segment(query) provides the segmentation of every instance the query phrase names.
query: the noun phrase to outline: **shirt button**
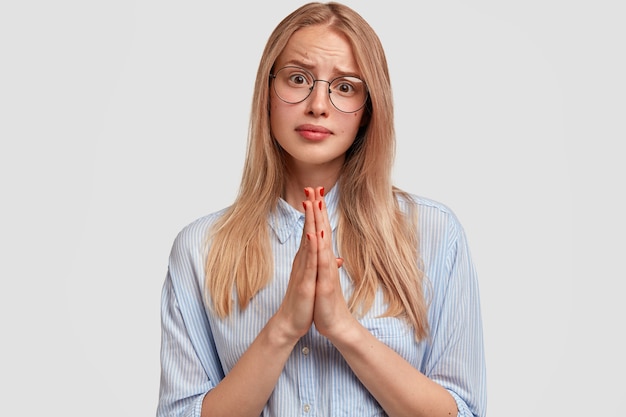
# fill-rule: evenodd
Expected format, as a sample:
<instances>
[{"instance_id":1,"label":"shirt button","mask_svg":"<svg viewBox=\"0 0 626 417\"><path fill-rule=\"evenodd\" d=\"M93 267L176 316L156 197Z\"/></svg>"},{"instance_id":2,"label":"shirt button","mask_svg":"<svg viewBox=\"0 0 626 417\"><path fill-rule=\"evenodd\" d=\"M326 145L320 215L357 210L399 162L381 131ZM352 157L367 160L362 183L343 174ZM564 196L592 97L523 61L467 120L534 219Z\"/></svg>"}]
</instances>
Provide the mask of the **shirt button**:
<instances>
[{"instance_id":1,"label":"shirt button","mask_svg":"<svg viewBox=\"0 0 626 417\"><path fill-rule=\"evenodd\" d=\"M309 406L311 405L306 404L303 406L303 410L306 414L307 413L309 412L311 407Z\"/></svg>"},{"instance_id":2,"label":"shirt button","mask_svg":"<svg viewBox=\"0 0 626 417\"><path fill-rule=\"evenodd\" d=\"M303 347L301 352L302 352L303 355L308 355L310 353L310 349L307 347Z\"/></svg>"}]
</instances>

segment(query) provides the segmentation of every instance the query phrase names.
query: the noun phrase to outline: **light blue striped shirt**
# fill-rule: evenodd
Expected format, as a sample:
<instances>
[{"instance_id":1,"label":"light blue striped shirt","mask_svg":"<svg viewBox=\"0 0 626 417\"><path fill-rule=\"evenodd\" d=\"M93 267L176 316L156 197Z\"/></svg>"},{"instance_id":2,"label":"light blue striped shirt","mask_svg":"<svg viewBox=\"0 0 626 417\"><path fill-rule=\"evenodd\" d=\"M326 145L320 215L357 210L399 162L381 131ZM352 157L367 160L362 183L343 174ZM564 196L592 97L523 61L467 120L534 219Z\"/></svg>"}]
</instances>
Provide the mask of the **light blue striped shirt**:
<instances>
[{"instance_id":1,"label":"light blue striped shirt","mask_svg":"<svg viewBox=\"0 0 626 417\"><path fill-rule=\"evenodd\" d=\"M209 227L223 212L218 212L196 220L181 231L174 242L162 294L162 312L161 381L157 417L199 416L204 395L215 386L234 365L277 309L286 290L292 262L299 247L305 216L280 199L276 212L269 217L270 239L274 254L274 276L269 285L258 293L244 311L236 309L228 318L220 319L211 314L203 302L204 283L205 239ZM419 214L420 248L426 275L430 282L431 303L429 307L430 337L417 343L411 328L401 319L380 316L386 309L382 294L378 294L372 308L360 321L372 334L392 348L424 374L447 389L456 400L460 416L485 416L486 394L485 367L478 283L463 229L454 214L445 205L413 195ZM289 358L262 415L267 416L346 417L385 416L384 411L358 380L338 351L313 327L298 343ZM325 198L335 241L337 221L338 187L334 187ZM344 270L340 269L341 281L346 297L351 289L351 282ZM407 202L401 201L402 209L407 209Z\"/></svg>"}]
</instances>

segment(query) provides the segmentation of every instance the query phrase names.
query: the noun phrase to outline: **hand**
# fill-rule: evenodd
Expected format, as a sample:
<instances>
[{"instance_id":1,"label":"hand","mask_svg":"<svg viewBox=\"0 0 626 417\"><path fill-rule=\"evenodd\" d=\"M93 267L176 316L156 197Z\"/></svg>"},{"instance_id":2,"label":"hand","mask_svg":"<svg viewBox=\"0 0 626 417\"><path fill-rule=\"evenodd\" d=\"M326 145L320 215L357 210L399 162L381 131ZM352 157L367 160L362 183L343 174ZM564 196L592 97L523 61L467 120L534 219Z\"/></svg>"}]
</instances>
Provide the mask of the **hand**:
<instances>
[{"instance_id":1,"label":"hand","mask_svg":"<svg viewBox=\"0 0 626 417\"><path fill-rule=\"evenodd\" d=\"M324 199L322 187L313 188L307 187L305 191L307 197L303 204L305 215L305 222L300 247L294 259L288 287L285 296L277 313L277 317L282 317L286 327L287 334L291 338L298 339L306 334L314 320L318 331L328 337L341 328L339 318L354 320L345 301L340 283L338 269L343 265L343 259L334 257L332 239L332 232Z\"/></svg>"},{"instance_id":2,"label":"hand","mask_svg":"<svg viewBox=\"0 0 626 417\"><path fill-rule=\"evenodd\" d=\"M306 200L303 204L305 211L305 220L303 232L299 249L294 259L286 293L276 316L282 318L288 337L298 339L308 332L312 324L315 299L318 254L317 253L317 235L313 210L313 203Z\"/></svg>"},{"instance_id":3,"label":"hand","mask_svg":"<svg viewBox=\"0 0 626 417\"><path fill-rule=\"evenodd\" d=\"M313 318L318 331L330 339L344 329L347 324L355 320L349 310L342 291L338 269L343 263L342 258L336 258L333 251L332 232L324 199L322 187L318 187L314 190L308 189L309 200L312 200L312 209L316 233L317 259L317 275L314 310ZM309 215L308 209L305 215Z\"/></svg>"}]
</instances>

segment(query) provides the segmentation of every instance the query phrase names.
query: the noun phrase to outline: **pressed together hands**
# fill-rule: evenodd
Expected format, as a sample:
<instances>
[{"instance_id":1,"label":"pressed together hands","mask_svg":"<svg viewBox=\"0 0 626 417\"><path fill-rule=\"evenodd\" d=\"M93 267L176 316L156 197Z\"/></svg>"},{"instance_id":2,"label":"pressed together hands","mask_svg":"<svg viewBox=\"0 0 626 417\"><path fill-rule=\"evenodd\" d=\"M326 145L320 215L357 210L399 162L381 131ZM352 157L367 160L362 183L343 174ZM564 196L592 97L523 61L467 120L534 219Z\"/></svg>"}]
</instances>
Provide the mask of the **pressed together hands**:
<instances>
[{"instance_id":1,"label":"pressed together hands","mask_svg":"<svg viewBox=\"0 0 626 417\"><path fill-rule=\"evenodd\" d=\"M305 217L304 227L300 247L294 259L289 284L283 301L275 317L280 319L285 326L286 334L295 341L306 334L313 323L319 332L331 340L336 336L341 335L348 325L355 320L348 308L341 287L338 268L342 265L343 259L336 257L333 251L332 232L324 199L324 187L315 188L307 187L304 191L306 198L303 202Z\"/></svg>"}]
</instances>

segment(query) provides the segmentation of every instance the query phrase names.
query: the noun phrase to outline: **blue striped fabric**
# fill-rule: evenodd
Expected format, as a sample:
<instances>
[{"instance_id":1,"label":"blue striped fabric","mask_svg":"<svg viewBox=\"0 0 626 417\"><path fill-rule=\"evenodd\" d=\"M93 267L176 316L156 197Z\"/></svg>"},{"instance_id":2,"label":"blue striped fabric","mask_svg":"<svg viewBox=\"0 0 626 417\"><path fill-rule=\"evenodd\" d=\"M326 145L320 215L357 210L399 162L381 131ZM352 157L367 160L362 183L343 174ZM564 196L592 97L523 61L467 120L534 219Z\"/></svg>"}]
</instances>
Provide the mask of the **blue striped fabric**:
<instances>
[{"instance_id":1,"label":"blue striped fabric","mask_svg":"<svg viewBox=\"0 0 626 417\"><path fill-rule=\"evenodd\" d=\"M203 395L217 384L234 365L277 309L286 290L292 262L300 242L304 219L302 214L281 200L276 211L269 220L271 228L270 238L274 254L275 274L270 284L259 293L244 311L237 310L226 319L220 319L210 314L203 302L204 263L206 255L205 238L208 227L220 216L219 212L200 218L183 229L175 239L162 292L162 315L161 382L157 416L199 416ZM445 205L413 195L418 208L421 252L432 298L429 310L430 338L416 343L411 328L401 319L380 316L385 310L382 294L377 295L373 308L359 321L379 339L392 348L423 373L449 390L456 400L460 416L484 416L486 409L486 390L484 353L478 284L463 229L454 214ZM385 416L384 411L364 388L333 345L313 328L296 345L263 412L263 416L281 417L298 415L315 417L362 416ZM325 197L335 241L337 217L337 192L335 187ZM342 268L340 272L345 295L349 295L351 283Z\"/></svg>"}]
</instances>

